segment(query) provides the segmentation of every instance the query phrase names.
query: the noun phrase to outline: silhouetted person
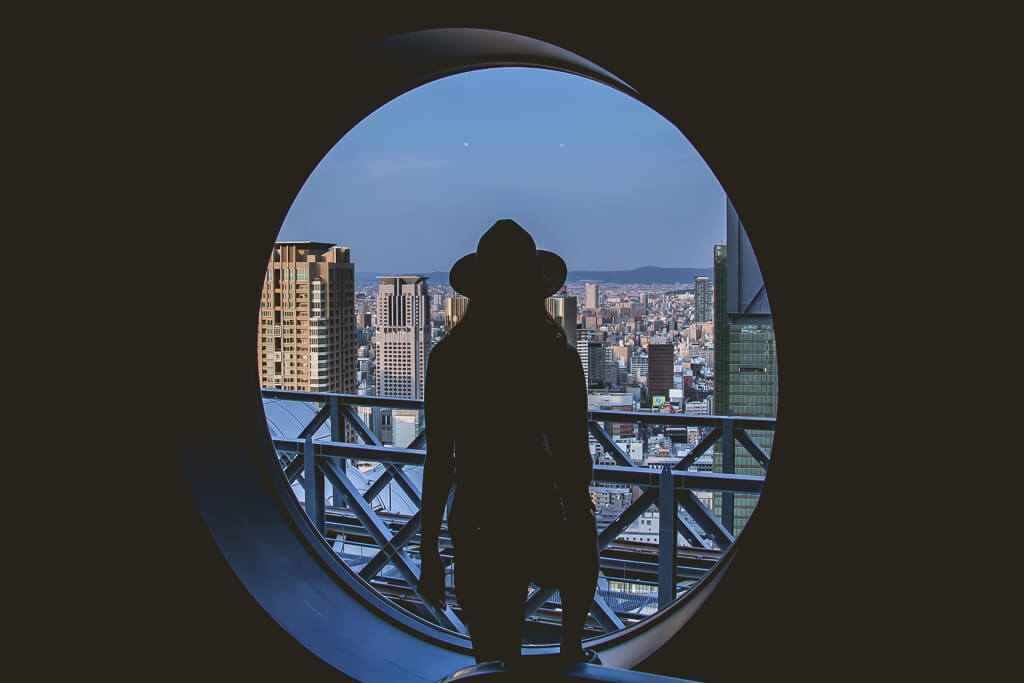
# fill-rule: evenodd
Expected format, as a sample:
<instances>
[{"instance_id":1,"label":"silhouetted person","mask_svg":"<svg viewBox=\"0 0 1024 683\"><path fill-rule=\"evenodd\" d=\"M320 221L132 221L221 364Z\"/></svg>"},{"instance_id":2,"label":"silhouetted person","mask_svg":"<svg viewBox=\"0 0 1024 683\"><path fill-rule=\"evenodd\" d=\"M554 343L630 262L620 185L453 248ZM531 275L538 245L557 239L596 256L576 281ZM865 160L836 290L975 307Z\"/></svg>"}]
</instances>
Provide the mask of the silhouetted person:
<instances>
[{"instance_id":1,"label":"silhouetted person","mask_svg":"<svg viewBox=\"0 0 1024 683\"><path fill-rule=\"evenodd\" d=\"M586 388L581 360L559 324L545 310L545 298L560 290L567 274L564 261L554 253L536 249L532 236L511 220L500 220L480 238L477 251L458 260L449 273L452 287L470 299L464 318L431 350L425 382L426 456L423 477L421 595L435 603L444 602L443 566L438 547L439 529L452 482L455 490L448 522L455 553L455 590L471 635L476 662L502 660L513 666L519 663L529 581L559 589L563 613L561 655L567 662L584 661L581 641L584 624L595 592L599 566L595 512L589 493L593 465L588 444ZM564 517L567 535L551 540L558 520Z\"/></svg>"}]
</instances>

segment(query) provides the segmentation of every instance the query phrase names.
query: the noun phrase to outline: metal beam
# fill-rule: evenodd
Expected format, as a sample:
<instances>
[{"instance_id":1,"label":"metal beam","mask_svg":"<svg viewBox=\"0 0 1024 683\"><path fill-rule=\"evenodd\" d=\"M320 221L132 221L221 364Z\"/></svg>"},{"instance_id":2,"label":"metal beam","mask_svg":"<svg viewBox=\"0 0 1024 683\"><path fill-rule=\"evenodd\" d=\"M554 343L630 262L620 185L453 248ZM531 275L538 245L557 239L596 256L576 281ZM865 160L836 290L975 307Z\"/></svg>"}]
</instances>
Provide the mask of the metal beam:
<instances>
[{"instance_id":1,"label":"metal beam","mask_svg":"<svg viewBox=\"0 0 1024 683\"><path fill-rule=\"evenodd\" d=\"M771 458L764 451L752 438L745 430L740 429L735 431L735 436L749 453L753 457L757 460L763 469L767 470Z\"/></svg>"},{"instance_id":2,"label":"metal beam","mask_svg":"<svg viewBox=\"0 0 1024 683\"><path fill-rule=\"evenodd\" d=\"M340 405L338 397L332 396L326 405L329 407L330 414L331 434L331 440L335 442L341 442L346 441L344 431L344 424L340 415L339 405ZM345 503L345 493L332 485L334 500L335 505L339 505ZM336 462L343 472L347 469L347 460L341 460Z\"/></svg>"},{"instance_id":3,"label":"metal beam","mask_svg":"<svg viewBox=\"0 0 1024 683\"><path fill-rule=\"evenodd\" d=\"M421 513L417 512L402 528L399 532L394 535L374 556L362 569L359 573L364 580L369 581L379 573L395 553L406 545L418 532L421 526Z\"/></svg>"},{"instance_id":4,"label":"metal beam","mask_svg":"<svg viewBox=\"0 0 1024 683\"><path fill-rule=\"evenodd\" d=\"M669 414L645 412L628 412L597 410L590 410L587 417L589 421L603 422L663 424L673 426L719 426L724 420L732 420L737 428L774 431L776 422L775 418L711 415L696 415L681 413ZM415 399L320 392L304 392L265 388L261 390L262 398L307 402L329 402L333 397L339 404L348 405L423 410L423 399Z\"/></svg>"},{"instance_id":5,"label":"metal beam","mask_svg":"<svg viewBox=\"0 0 1024 683\"><path fill-rule=\"evenodd\" d=\"M284 470L285 476L289 484L293 484L302 472L303 466L303 458L296 455L287 466Z\"/></svg>"},{"instance_id":6,"label":"metal beam","mask_svg":"<svg viewBox=\"0 0 1024 683\"><path fill-rule=\"evenodd\" d=\"M699 530L704 530L696 520L690 520L681 513L683 512L676 510L676 523L678 531L692 547L700 549L708 549L709 547L697 530L693 528L692 523L697 523Z\"/></svg>"},{"instance_id":7,"label":"metal beam","mask_svg":"<svg viewBox=\"0 0 1024 683\"><path fill-rule=\"evenodd\" d=\"M303 429L299 434L297 438L302 439L311 438L316 431L326 422L330 415L330 404L326 402L323 406L312 419Z\"/></svg>"},{"instance_id":8,"label":"metal beam","mask_svg":"<svg viewBox=\"0 0 1024 683\"><path fill-rule=\"evenodd\" d=\"M604 450L607 452L621 465L629 467L636 467L635 463L626 455L599 423L591 421L588 425L589 430L599 442Z\"/></svg>"},{"instance_id":9,"label":"metal beam","mask_svg":"<svg viewBox=\"0 0 1024 683\"><path fill-rule=\"evenodd\" d=\"M710 432L681 460L675 465L674 469L681 470L686 470L694 464L698 458L706 452L718 439L723 433L721 427L717 427Z\"/></svg>"},{"instance_id":10,"label":"metal beam","mask_svg":"<svg viewBox=\"0 0 1024 683\"><path fill-rule=\"evenodd\" d=\"M423 466L426 451L349 443L317 441L314 445L315 452L319 456L338 458L359 459L387 463ZM280 439L273 439L274 446L283 450L302 450L302 442L294 439Z\"/></svg>"},{"instance_id":11,"label":"metal beam","mask_svg":"<svg viewBox=\"0 0 1024 683\"><path fill-rule=\"evenodd\" d=\"M720 550L724 551L733 543L734 539L731 530L726 528L702 502L690 491L676 491L675 496L678 503L711 537Z\"/></svg>"},{"instance_id":12,"label":"metal beam","mask_svg":"<svg viewBox=\"0 0 1024 683\"><path fill-rule=\"evenodd\" d=\"M711 472L680 471L672 469L671 473L674 488L679 489L714 491L725 491L750 494L758 494L762 491L764 480L763 476L727 474ZM624 467L608 465L594 465L593 470L593 481L633 485L643 488L657 488L660 484L659 470L642 467Z\"/></svg>"},{"instance_id":13,"label":"metal beam","mask_svg":"<svg viewBox=\"0 0 1024 683\"><path fill-rule=\"evenodd\" d=\"M672 470L666 465L660 473L660 485L658 489L659 527L658 611L666 608L675 598L675 557L677 544L675 523L676 519L676 505L672 477Z\"/></svg>"},{"instance_id":14,"label":"metal beam","mask_svg":"<svg viewBox=\"0 0 1024 683\"><path fill-rule=\"evenodd\" d=\"M601 596L596 591L590 612L606 631L610 633L623 629L625 626L622 621Z\"/></svg>"},{"instance_id":15,"label":"metal beam","mask_svg":"<svg viewBox=\"0 0 1024 683\"><path fill-rule=\"evenodd\" d=\"M600 410L589 410L587 420L599 422L637 422L649 424L660 424L668 426L696 426L717 427L721 426L726 422L731 422L738 428L774 431L776 420L772 418L723 415L697 415L681 413L673 413L627 412Z\"/></svg>"},{"instance_id":16,"label":"metal beam","mask_svg":"<svg viewBox=\"0 0 1024 683\"><path fill-rule=\"evenodd\" d=\"M304 441L303 457L304 489L304 505L306 513L316 529L323 535L326 530L326 524L324 504L324 478L322 473L318 470L311 438L307 436Z\"/></svg>"},{"instance_id":17,"label":"metal beam","mask_svg":"<svg viewBox=\"0 0 1024 683\"><path fill-rule=\"evenodd\" d=\"M382 443L372 431L364 423L353 406L349 405L339 406L340 414L344 420L353 426L363 443L367 445L381 447Z\"/></svg>"},{"instance_id":18,"label":"metal beam","mask_svg":"<svg viewBox=\"0 0 1024 683\"><path fill-rule=\"evenodd\" d=\"M642 575L649 575L657 578L658 567L657 563L652 561L618 558L600 557L600 567L604 576L610 580L617 581L634 582L641 581L635 576ZM677 579L699 579L704 577L709 570L708 568L698 567L681 563L681 558L677 557L675 574ZM609 575L609 571L621 573L622 577ZM631 577L624 576L628 572L634 576Z\"/></svg>"},{"instance_id":19,"label":"metal beam","mask_svg":"<svg viewBox=\"0 0 1024 683\"><path fill-rule=\"evenodd\" d=\"M402 409L423 409L423 399L412 399L326 392L304 392L288 390L263 388L261 391L263 398L309 402L327 402L334 396L342 404L397 408Z\"/></svg>"},{"instance_id":20,"label":"metal beam","mask_svg":"<svg viewBox=\"0 0 1024 683\"><path fill-rule=\"evenodd\" d=\"M385 471L371 484L363 494L363 499L372 504L373 499L380 495L391 479L388 472Z\"/></svg>"},{"instance_id":21,"label":"metal beam","mask_svg":"<svg viewBox=\"0 0 1024 683\"><path fill-rule=\"evenodd\" d=\"M735 424L730 421L723 423L722 452L722 472L726 474L735 474L735 445L734 432ZM723 492L721 501L722 523L731 533L735 533L734 518L735 507L734 502L734 494L730 492Z\"/></svg>"},{"instance_id":22,"label":"metal beam","mask_svg":"<svg viewBox=\"0 0 1024 683\"><path fill-rule=\"evenodd\" d=\"M598 536L598 543L599 549L603 550L613 541L636 519L653 504L657 501L658 489L646 489L642 495L615 518Z\"/></svg>"},{"instance_id":23,"label":"metal beam","mask_svg":"<svg viewBox=\"0 0 1024 683\"><path fill-rule=\"evenodd\" d=\"M424 429L419 432L419 434L405 447L408 449L422 449L425 447L426 437L426 430Z\"/></svg>"}]
</instances>

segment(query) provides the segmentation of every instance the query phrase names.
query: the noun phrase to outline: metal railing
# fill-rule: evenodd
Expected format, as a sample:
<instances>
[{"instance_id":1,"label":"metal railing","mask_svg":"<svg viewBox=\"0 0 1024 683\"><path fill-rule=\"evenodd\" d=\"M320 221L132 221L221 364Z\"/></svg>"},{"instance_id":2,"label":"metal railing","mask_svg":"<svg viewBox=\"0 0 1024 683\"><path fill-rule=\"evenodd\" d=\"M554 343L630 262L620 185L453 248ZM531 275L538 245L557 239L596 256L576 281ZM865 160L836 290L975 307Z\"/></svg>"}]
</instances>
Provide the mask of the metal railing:
<instances>
[{"instance_id":1,"label":"metal railing","mask_svg":"<svg viewBox=\"0 0 1024 683\"><path fill-rule=\"evenodd\" d=\"M733 544L734 498L737 494L760 494L765 477L735 474L737 440L765 471L771 459L747 431L775 431L775 418L590 410L589 431L616 465L594 465L593 483L635 486L641 493L598 532L602 573L615 582L608 572L621 570L625 581L644 584L643 576L656 576L657 611L664 609L682 593L689 589L710 570L708 557L716 558ZM467 632L450 600L443 611L415 594L419 571L413 555L419 541L421 493L404 468L423 465L426 456L424 428L404 447L385 446L359 416L357 406L422 411L423 400L269 389L262 390L263 398L317 404L319 410L294 438L273 439L288 484L302 483L306 515L324 538L346 533L356 544L376 550L369 561L362 564L356 573L368 583L376 580L384 568L391 564L408 587L402 590L419 598L418 607L440 626L463 634ZM607 432L603 423L655 424L670 427L701 427L711 430L678 462L656 470L634 463ZM657 560L645 557L616 543L616 539L652 505L659 511ZM645 616L614 609L609 603L616 592L609 589L596 592L590 616L606 633L623 629L627 621ZM375 510L371 503L390 483L397 486L417 510L408 519ZM384 472L362 492L348 474L350 461L382 463ZM527 598L527 618L544 609L549 612L556 590L536 588ZM691 471L698 459L720 441L721 472ZM713 492L721 496L721 520L695 495L695 491ZM330 442L312 438L325 425L330 424ZM345 423L363 443L345 443ZM325 483L332 485L334 506L328 512ZM680 534L691 548L678 547ZM449 538L442 528L442 540Z\"/></svg>"}]
</instances>

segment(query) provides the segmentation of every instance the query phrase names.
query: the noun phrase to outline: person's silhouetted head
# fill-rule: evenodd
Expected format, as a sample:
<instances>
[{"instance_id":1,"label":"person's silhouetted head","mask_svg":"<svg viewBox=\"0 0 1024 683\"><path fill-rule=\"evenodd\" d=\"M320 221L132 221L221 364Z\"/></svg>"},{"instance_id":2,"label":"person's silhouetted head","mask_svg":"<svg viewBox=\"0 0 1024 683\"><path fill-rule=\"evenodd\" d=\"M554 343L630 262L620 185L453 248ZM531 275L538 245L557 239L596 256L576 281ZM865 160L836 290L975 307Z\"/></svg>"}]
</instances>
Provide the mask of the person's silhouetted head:
<instances>
[{"instance_id":1,"label":"person's silhouetted head","mask_svg":"<svg viewBox=\"0 0 1024 683\"><path fill-rule=\"evenodd\" d=\"M522 340L546 338L565 339L564 331L546 310L545 299L558 291L566 281L567 269L564 260L553 252L537 249L533 237L513 220L504 219L498 221L481 236L477 251L460 258L453 266L449 275L450 284L457 292L470 300L466 313L455 328L486 330L496 328L504 321L514 320L518 330L527 334Z\"/></svg>"},{"instance_id":2,"label":"person's silhouetted head","mask_svg":"<svg viewBox=\"0 0 1024 683\"><path fill-rule=\"evenodd\" d=\"M552 295L563 286L567 273L566 264L562 258L553 252L537 249L533 237L513 220L505 219L498 221L483 234L478 243L477 251L460 258L450 270L449 281L454 290L472 300L487 299L513 305L520 302L525 306Z\"/></svg>"}]
</instances>

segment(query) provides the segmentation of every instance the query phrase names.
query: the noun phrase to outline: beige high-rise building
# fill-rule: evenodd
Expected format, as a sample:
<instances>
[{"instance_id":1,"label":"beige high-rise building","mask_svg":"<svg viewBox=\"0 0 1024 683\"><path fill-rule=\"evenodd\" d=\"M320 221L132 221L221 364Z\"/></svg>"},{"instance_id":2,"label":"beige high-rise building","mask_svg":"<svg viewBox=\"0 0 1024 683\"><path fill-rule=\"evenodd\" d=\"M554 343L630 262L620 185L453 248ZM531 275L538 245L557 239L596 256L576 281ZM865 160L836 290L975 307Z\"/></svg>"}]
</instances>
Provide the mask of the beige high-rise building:
<instances>
[{"instance_id":1,"label":"beige high-rise building","mask_svg":"<svg viewBox=\"0 0 1024 683\"><path fill-rule=\"evenodd\" d=\"M469 298L461 296L454 296L444 298L444 321L446 333L450 331L461 319L465 314L468 307Z\"/></svg>"},{"instance_id":2,"label":"beige high-rise building","mask_svg":"<svg viewBox=\"0 0 1024 683\"><path fill-rule=\"evenodd\" d=\"M588 310L597 310L599 307L599 299L598 284L588 284L585 287L585 308Z\"/></svg>"},{"instance_id":3,"label":"beige high-rise building","mask_svg":"<svg viewBox=\"0 0 1024 683\"><path fill-rule=\"evenodd\" d=\"M313 392L356 393L356 338L354 304L354 268L348 248L320 242L296 241L276 243L266 273L260 309L259 346L259 366L261 387Z\"/></svg>"},{"instance_id":4,"label":"beige high-rise building","mask_svg":"<svg viewBox=\"0 0 1024 683\"><path fill-rule=\"evenodd\" d=\"M377 302L376 351L376 395L385 396L423 399L426 361L431 347L430 301L427 288L427 278L419 275L397 275L393 276L377 276L379 283Z\"/></svg>"},{"instance_id":5,"label":"beige high-rise building","mask_svg":"<svg viewBox=\"0 0 1024 683\"><path fill-rule=\"evenodd\" d=\"M547 311L562 327L570 343L575 344L577 340L577 300L575 296L555 296L546 298L545 304Z\"/></svg>"}]
</instances>

